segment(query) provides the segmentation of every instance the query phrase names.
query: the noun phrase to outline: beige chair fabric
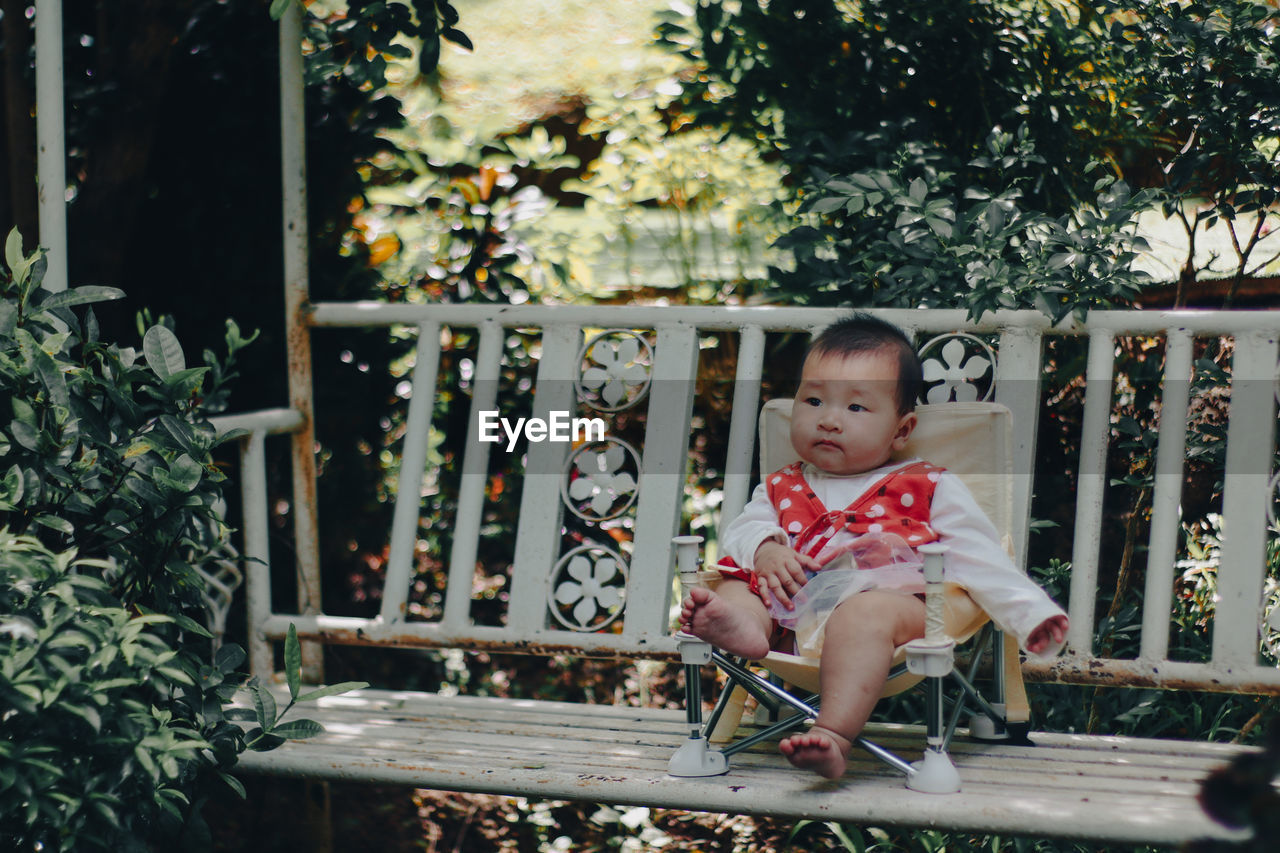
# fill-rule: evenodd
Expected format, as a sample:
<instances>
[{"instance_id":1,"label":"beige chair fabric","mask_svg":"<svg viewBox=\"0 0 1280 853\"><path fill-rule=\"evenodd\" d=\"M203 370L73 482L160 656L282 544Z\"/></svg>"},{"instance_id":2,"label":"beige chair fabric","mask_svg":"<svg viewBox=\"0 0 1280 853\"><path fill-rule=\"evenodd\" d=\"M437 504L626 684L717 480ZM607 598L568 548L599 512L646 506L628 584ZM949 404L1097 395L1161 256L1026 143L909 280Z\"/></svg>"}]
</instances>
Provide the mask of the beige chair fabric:
<instances>
[{"instance_id":1,"label":"beige chair fabric","mask_svg":"<svg viewBox=\"0 0 1280 853\"><path fill-rule=\"evenodd\" d=\"M894 455L896 459L919 457L959 475L1002 536L1008 538L1012 523L1012 437L1011 412L1000 404L980 402L965 403L958 402L916 406L918 424L904 450ZM764 404L759 423L761 474L772 472L798 459L789 439L792 399L775 399Z\"/></svg>"}]
</instances>

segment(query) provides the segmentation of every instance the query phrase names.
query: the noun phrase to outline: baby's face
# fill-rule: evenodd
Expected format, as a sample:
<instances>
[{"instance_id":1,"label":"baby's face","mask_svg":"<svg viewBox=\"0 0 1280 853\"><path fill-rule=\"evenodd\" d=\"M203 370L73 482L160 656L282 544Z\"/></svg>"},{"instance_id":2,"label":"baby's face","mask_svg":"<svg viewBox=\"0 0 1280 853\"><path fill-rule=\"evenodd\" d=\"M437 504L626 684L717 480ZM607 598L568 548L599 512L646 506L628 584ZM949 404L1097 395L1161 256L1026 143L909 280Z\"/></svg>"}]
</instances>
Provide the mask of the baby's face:
<instances>
[{"instance_id":1,"label":"baby's face","mask_svg":"<svg viewBox=\"0 0 1280 853\"><path fill-rule=\"evenodd\" d=\"M893 353L885 350L847 356L815 353L806 358L792 411L791 440L794 448L802 459L829 473L840 475L858 474L886 464L893 452L904 447L916 422L914 413L899 415L897 401L898 362Z\"/></svg>"}]
</instances>

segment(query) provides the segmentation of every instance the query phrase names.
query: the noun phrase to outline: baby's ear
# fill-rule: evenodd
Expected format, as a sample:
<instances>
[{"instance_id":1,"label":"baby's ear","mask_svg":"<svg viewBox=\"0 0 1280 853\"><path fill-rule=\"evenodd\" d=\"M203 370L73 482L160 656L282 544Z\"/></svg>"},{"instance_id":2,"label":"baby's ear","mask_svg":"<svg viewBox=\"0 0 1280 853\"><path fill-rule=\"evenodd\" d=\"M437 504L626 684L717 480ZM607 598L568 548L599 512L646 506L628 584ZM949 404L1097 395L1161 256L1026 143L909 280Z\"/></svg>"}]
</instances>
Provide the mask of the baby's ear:
<instances>
[{"instance_id":1,"label":"baby's ear","mask_svg":"<svg viewBox=\"0 0 1280 853\"><path fill-rule=\"evenodd\" d=\"M892 448L895 450L901 450L905 446L918 422L915 412L911 411L901 417L892 441Z\"/></svg>"}]
</instances>

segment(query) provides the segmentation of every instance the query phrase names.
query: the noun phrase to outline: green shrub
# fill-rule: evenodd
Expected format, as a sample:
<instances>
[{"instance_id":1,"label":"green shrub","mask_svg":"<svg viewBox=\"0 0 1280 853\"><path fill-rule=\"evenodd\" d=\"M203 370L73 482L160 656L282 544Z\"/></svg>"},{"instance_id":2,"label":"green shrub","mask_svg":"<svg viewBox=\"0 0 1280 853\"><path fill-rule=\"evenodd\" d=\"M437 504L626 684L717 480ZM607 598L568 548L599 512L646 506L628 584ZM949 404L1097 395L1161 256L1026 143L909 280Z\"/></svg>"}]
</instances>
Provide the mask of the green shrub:
<instances>
[{"instance_id":1,"label":"green shrub","mask_svg":"<svg viewBox=\"0 0 1280 853\"><path fill-rule=\"evenodd\" d=\"M211 725L199 714L184 714L174 697L198 690L187 663L172 643L173 616L127 610L101 577L111 566L104 560L77 559L74 549L55 554L33 537L0 529L0 703L9 710L0 717L0 847L10 850L142 849L139 839L163 824L179 825L189 804L190 782L215 749L235 756L237 731L228 724ZM230 646L214 666L199 674L204 687L216 686L229 699L226 680L240 660Z\"/></svg>"},{"instance_id":2,"label":"green shrub","mask_svg":"<svg viewBox=\"0 0 1280 853\"><path fill-rule=\"evenodd\" d=\"M206 352L207 367L187 368L178 339L166 325L151 325L143 339L142 353L101 340L91 308L81 317L74 308L124 295L114 288L82 287L55 294L41 287L46 262L41 251L24 258L16 229L5 242L5 269L0 275L0 522L4 532L4 589L0 612L8 637L2 650L5 740L14 760L0 780L0 819L4 837L23 849L82 849L172 836L184 824L201 772L230 766L244 746L240 731L221 714L240 680L231 675L244 655L227 646L210 665L210 635L194 620L203 615L204 581L197 567L225 543L227 531L218 514L223 477L210 456L217 438L204 413L223 399L232 371ZM231 355L247 342L229 322L227 340Z\"/></svg>"},{"instance_id":3,"label":"green shrub","mask_svg":"<svg viewBox=\"0 0 1280 853\"><path fill-rule=\"evenodd\" d=\"M1069 214L1050 215L1027 201L1044 165L1026 132L1008 133L996 129L986 139L985 150L968 162L978 182L962 185L952 162L937 148L908 142L895 150L884 166L821 179L808 186L807 219L777 243L793 252L796 270L777 274L779 290L795 300L817 304L912 307L965 307L973 318L992 310L1034 308L1058 321L1069 313L1128 305L1149 281L1149 276L1132 268L1146 242L1136 234L1136 213L1151 203L1148 193L1134 193L1107 174L1095 183L1095 198ZM888 138L872 133L868 145L890 144Z\"/></svg>"},{"instance_id":4,"label":"green shrub","mask_svg":"<svg viewBox=\"0 0 1280 853\"><path fill-rule=\"evenodd\" d=\"M206 351L207 367L187 368L180 344L169 327L159 323L146 329L141 352L98 339L98 324L90 308L82 319L71 308L124 295L112 287L81 287L54 294L40 287L46 262L40 253L23 259L15 229L5 247L9 273L0 278L0 456L0 521L16 533L32 533L56 551L74 546L83 554L114 560L113 588L127 604L168 612L199 613L203 583L194 568L225 540L227 532L218 514L223 476L210 454L218 440L205 415L225 395L225 384L235 374ZM230 321L227 334L228 366L239 348L248 343Z\"/></svg>"},{"instance_id":5,"label":"green shrub","mask_svg":"<svg viewBox=\"0 0 1280 853\"><path fill-rule=\"evenodd\" d=\"M223 405L235 353L248 342L228 320L226 361L205 352L206 367L189 368L175 334L162 322L145 328L141 352L102 341L91 308L81 317L72 308L124 295L114 288L82 287L55 294L41 288L46 263L41 252L24 258L16 229L6 241L0 293L0 848L24 850L141 849L187 842L203 833L198 792L218 776L243 793L241 785L225 773L244 749L266 750L322 730L310 720L279 721L297 702L345 691L354 685L338 685L300 694L300 655L293 631L284 650L291 700L282 712L259 682L250 682L253 710L224 710L242 683L243 650L230 644L214 651L210 634L195 620L203 615L205 582L199 566L226 554L228 531L220 516L224 477L210 454L220 440L205 415ZM231 720L257 722L247 734Z\"/></svg>"}]
</instances>

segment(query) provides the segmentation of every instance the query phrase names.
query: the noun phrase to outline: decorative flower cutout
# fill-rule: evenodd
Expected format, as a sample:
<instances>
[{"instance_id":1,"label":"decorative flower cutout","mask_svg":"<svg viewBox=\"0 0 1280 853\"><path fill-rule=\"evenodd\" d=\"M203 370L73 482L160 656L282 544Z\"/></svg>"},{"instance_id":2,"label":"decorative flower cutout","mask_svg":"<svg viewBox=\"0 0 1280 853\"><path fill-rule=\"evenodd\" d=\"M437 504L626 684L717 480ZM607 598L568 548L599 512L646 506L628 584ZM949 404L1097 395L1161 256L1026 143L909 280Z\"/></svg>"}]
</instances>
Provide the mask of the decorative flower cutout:
<instances>
[{"instance_id":1,"label":"decorative flower cutout","mask_svg":"<svg viewBox=\"0 0 1280 853\"><path fill-rule=\"evenodd\" d=\"M564 496L566 505L579 517L589 521L601 521L616 517L626 511L636 499L638 488L637 477L632 471L638 472L638 456L630 446L618 439L609 438L602 442L585 445L577 450L570 459L567 491Z\"/></svg>"},{"instance_id":2,"label":"decorative flower cutout","mask_svg":"<svg viewBox=\"0 0 1280 853\"><path fill-rule=\"evenodd\" d=\"M969 335L950 337L941 348L941 359L931 358L923 362L923 379L929 387L926 393L926 402L935 403L951 401L971 402L979 399L979 388L975 381L993 371L994 359L976 354L967 356L965 340L973 341L990 355L990 350L980 341ZM939 338L924 347L922 351L927 351ZM991 393L989 389L981 398L985 399Z\"/></svg>"},{"instance_id":3,"label":"decorative flower cutout","mask_svg":"<svg viewBox=\"0 0 1280 853\"><path fill-rule=\"evenodd\" d=\"M620 411L636 404L647 391L650 380L649 365L653 352L644 339L634 332L613 330L598 335L587 343L582 350L583 360L591 362L593 366L583 368L579 381L579 392L582 399L594 408L603 411Z\"/></svg>"},{"instance_id":4,"label":"decorative flower cutout","mask_svg":"<svg viewBox=\"0 0 1280 853\"><path fill-rule=\"evenodd\" d=\"M625 597L626 573L625 564L619 555L598 546L582 546L564 556L556 567L555 578L567 573L567 578L554 585L551 610L557 621L570 630L581 631L600 630L622 615Z\"/></svg>"}]
</instances>

